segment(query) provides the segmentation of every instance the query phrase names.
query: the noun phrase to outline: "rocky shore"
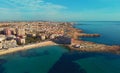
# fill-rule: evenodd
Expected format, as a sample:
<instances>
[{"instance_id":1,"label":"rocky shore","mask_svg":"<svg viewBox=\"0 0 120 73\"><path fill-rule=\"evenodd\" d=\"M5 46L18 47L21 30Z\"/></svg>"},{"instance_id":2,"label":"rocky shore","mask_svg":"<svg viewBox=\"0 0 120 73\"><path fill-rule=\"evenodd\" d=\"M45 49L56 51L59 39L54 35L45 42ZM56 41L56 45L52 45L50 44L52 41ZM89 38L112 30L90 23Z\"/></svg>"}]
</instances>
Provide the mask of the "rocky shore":
<instances>
[{"instance_id":1,"label":"rocky shore","mask_svg":"<svg viewBox=\"0 0 120 73\"><path fill-rule=\"evenodd\" d=\"M106 45L102 44L98 44L96 43L90 42L79 40L75 40L75 42L70 45L68 45L69 49L72 50L84 51L89 52L109 52L113 53L120 54L120 46L113 45L113 46Z\"/></svg>"},{"instance_id":2,"label":"rocky shore","mask_svg":"<svg viewBox=\"0 0 120 73\"><path fill-rule=\"evenodd\" d=\"M72 37L72 43L69 45L68 46L70 50L86 51L87 52L109 52L113 53L120 54L120 46L114 45L110 46L110 45L101 44L93 42L84 41L79 39L79 38L84 37L99 37L102 35L98 34L89 34L85 33L81 30L79 30L73 27L71 31L73 34L71 35Z\"/></svg>"}]
</instances>

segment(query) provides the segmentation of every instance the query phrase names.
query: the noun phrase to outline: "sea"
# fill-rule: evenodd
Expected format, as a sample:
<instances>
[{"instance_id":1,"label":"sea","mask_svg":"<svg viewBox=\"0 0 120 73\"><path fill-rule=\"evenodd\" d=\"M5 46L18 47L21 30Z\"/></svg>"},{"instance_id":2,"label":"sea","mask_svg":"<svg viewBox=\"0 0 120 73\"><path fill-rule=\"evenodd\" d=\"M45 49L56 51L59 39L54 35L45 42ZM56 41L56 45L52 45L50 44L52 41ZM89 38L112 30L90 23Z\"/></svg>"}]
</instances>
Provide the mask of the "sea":
<instances>
[{"instance_id":1,"label":"sea","mask_svg":"<svg viewBox=\"0 0 120 73\"><path fill-rule=\"evenodd\" d=\"M63 46L48 46L44 47L36 48L30 50L20 51L15 53L9 54L2 56L0 56L0 73L120 73L120 55L109 53L88 52L84 52L72 51ZM91 38L79 38L86 41L90 41L103 44L112 45L120 45L120 22L116 22L100 21L102 22L96 21L90 21L85 22L81 21L82 22L76 22L74 26L76 28L81 29L86 33L97 33L101 35L101 37Z\"/></svg>"}]
</instances>

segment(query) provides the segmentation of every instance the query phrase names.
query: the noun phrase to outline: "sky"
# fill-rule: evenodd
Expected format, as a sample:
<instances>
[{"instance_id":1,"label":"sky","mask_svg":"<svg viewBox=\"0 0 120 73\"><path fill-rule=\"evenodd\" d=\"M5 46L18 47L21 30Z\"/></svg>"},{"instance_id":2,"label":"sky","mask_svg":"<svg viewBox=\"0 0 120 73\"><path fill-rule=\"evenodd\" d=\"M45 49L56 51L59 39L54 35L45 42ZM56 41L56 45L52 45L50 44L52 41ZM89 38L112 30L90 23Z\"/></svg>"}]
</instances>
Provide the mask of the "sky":
<instances>
[{"instance_id":1,"label":"sky","mask_svg":"<svg viewBox=\"0 0 120 73\"><path fill-rule=\"evenodd\" d=\"M120 21L120 0L0 0L0 21L22 21L26 20L27 21L43 20L52 21Z\"/></svg>"}]
</instances>

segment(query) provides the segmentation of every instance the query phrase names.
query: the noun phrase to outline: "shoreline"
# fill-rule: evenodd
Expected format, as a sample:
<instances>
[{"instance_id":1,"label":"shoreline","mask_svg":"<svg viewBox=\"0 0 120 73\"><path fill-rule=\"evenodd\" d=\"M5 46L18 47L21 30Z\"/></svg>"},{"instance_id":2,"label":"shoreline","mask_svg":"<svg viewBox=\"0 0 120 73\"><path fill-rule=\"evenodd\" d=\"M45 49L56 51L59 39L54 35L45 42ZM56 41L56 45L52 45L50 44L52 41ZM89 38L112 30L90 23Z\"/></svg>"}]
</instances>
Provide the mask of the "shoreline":
<instances>
[{"instance_id":1,"label":"shoreline","mask_svg":"<svg viewBox=\"0 0 120 73\"><path fill-rule=\"evenodd\" d=\"M57 44L51 41L45 41L43 42L32 44L21 46L19 46L14 48L10 48L7 50L0 50L0 56L8 54L15 52L22 51L23 50L27 50L35 48L40 47L48 46L57 45Z\"/></svg>"},{"instance_id":2,"label":"shoreline","mask_svg":"<svg viewBox=\"0 0 120 73\"><path fill-rule=\"evenodd\" d=\"M102 35L98 34L94 33L96 34L89 34L84 32L83 30L79 29L76 28L71 25L61 25L64 26L64 30L66 29L68 31L64 31L64 33L62 34L64 34L69 37L70 37L71 41L70 40L70 44L64 44L62 45L65 46L67 45L68 49L73 50L79 51L94 52L110 52L120 54L120 46L118 45L111 45L111 46L109 45L101 44L93 42L85 41L78 39L81 37L99 37ZM0 50L0 56L3 55L19 51L24 50L33 49L39 47L47 46L56 45L61 45L59 44L58 44L52 41L49 40L47 41L36 43L25 45L20 46L12 48L10 48L6 50L4 49L5 50ZM61 27L60 25L59 28ZM56 29L55 32L57 31Z\"/></svg>"},{"instance_id":3,"label":"shoreline","mask_svg":"<svg viewBox=\"0 0 120 73\"><path fill-rule=\"evenodd\" d=\"M71 28L70 32L73 32L73 34L70 33L70 35L74 35L72 38L72 43L69 45L66 46L71 50L81 51L92 52L107 52L116 54L120 54L120 45L110 45L102 44L94 42L90 41L92 42L88 41L85 41L78 38L85 37L99 37L102 35L100 34L95 34L97 33L93 34L89 34L84 32L83 30L75 28L76 27L71 27Z\"/></svg>"},{"instance_id":4,"label":"shoreline","mask_svg":"<svg viewBox=\"0 0 120 73\"><path fill-rule=\"evenodd\" d=\"M82 51L91 52L107 52L116 54L120 54L120 46L112 45L113 46L102 44L100 44L92 42L85 41L79 40L74 40L76 41L72 44L67 46L70 50ZM75 46L77 43L78 46L77 47Z\"/></svg>"}]
</instances>

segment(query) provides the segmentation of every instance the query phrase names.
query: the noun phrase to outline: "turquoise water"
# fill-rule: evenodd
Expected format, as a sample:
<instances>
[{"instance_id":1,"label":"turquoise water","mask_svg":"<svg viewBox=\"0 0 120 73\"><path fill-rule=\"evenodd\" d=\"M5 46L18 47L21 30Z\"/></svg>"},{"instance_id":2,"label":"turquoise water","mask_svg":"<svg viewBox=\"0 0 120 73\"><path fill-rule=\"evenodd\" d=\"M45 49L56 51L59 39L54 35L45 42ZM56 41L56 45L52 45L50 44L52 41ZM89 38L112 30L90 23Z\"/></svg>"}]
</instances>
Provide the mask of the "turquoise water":
<instances>
[{"instance_id":1,"label":"turquoise water","mask_svg":"<svg viewBox=\"0 0 120 73\"><path fill-rule=\"evenodd\" d=\"M1 71L0 73L48 73L49 69L57 62L62 55L64 53L68 51L62 47L56 46L47 46L49 47L44 47L35 49L33 50L23 51L12 54L11 54L4 56L0 57L1 62L3 62L3 64L1 64L0 69L0 71L3 67L3 72ZM5 67L5 71L4 69Z\"/></svg>"},{"instance_id":2,"label":"turquoise water","mask_svg":"<svg viewBox=\"0 0 120 73\"><path fill-rule=\"evenodd\" d=\"M0 56L0 73L120 73L120 55L119 55L108 53L85 52L70 51L64 47L60 46L45 46L47 47L43 47L29 50L25 51L15 52L17 53L9 54L4 56ZM120 44L120 41L118 41L120 36L118 32L119 32L120 29L118 27L120 26L118 22L110 23L112 22L107 23L105 22L103 26L103 22L79 22L79 24L75 25L75 27L80 28L84 30L89 33L98 33L102 34L102 37L96 38L90 38L90 40L84 38L84 40L93 41L101 43L110 44ZM110 35L111 32L117 32L113 34L115 35ZM84 25L79 25L82 23ZM112 27L111 29L109 28ZM116 30L115 28L116 26ZM93 29L94 27L94 31ZM100 38L100 42L99 40Z\"/></svg>"},{"instance_id":3,"label":"turquoise water","mask_svg":"<svg viewBox=\"0 0 120 73\"><path fill-rule=\"evenodd\" d=\"M84 30L84 32L89 33L97 33L101 35L101 37L95 38L82 38L83 40L96 42L97 43L101 43L109 45L120 45L120 22L77 22L77 24L75 26L76 28Z\"/></svg>"},{"instance_id":4,"label":"turquoise water","mask_svg":"<svg viewBox=\"0 0 120 73\"><path fill-rule=\"evenodd\" d=\"M44 47L30 50L26 51L16 52L18 53L10 54L5 56L1 56L0 59L0 73L120 73L120 55L111 54L107 53L93 53L83 52L69 51L63 47L59 46L47 46L49 47Z\"/></svg>"}]
</instances>

